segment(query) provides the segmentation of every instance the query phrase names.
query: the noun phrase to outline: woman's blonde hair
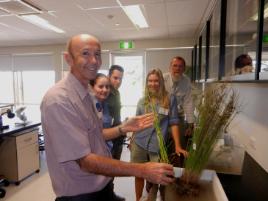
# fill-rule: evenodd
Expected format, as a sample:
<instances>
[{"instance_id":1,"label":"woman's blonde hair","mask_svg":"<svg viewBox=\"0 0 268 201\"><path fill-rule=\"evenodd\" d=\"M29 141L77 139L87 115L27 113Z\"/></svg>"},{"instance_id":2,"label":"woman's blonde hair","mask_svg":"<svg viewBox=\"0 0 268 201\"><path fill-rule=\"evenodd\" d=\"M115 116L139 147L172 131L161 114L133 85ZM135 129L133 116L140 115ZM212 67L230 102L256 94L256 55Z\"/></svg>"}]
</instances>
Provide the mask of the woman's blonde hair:
<instances>
[{"instance_id":1,"label":"woman's blonde hair","mask_svg":"<svg viewBox=\"0 0 268 201\"><path fill-rule=\"evenodd\" d=\"M169 99L168 92L167 92L165 87L163 75L161 70L157 68L156 68L149 71L146 77L145 92L145 104L146 106L150 104L151 102L152 94L150 94L148 87L148 80L149 76L154 74L155 75L159 78L159 87L160 85L159 91L153 96L156 97L160 104L162 108L163 107L168 109L169 107Z\"/></svg>"}]
</instances>

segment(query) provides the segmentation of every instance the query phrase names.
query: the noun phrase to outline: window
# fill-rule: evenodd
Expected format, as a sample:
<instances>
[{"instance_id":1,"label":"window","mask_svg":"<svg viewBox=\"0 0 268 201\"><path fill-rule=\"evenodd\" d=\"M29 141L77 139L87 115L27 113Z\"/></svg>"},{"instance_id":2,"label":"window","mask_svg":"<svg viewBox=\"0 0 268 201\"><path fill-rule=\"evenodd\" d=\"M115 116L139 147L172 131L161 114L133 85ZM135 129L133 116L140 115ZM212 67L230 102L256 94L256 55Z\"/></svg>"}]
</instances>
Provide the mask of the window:
<instances>
[{"instance_id":1,"label":"window","mask_svg":"<svg viewBox=\"0 0 268 201\"><path fill-rule=\"evenodd\" d=\"M34 105L39 105L41 102L43 96L49 87L55 83L55 73L53 67L53 59L52 54L48 53L44 53L40 54L28 54L14 55L13 60L14 64L13 65L15 89L15 104Z\"/></svg>"},{"instance_id":2,"label":"window","mask_svg":"<svg viewBox=\"0 0 268 201\"><path fill-rule=\"evenodd\" d=\"M39 106L44 95L48 88L52 86L55 82L55 72L53 68L53 55L49 53L33 53L29 54L0 55L0 89L1 93L0 98L0 103L12 103L16 106L25 105L27 106L26 114L30 116L34 120L40 117L40 111Z\"/></svg>"},{"instance_id":3,"label":"window","mask_svg":"<svg viewBox=\"0 0 268 201\"><path fill-rule=\"evenodd\" d=\"M261 64L261 68L260 79L264 79L267 80L268 78L268 0L265 0L264 11L264 18L263 33L262 56Z\"/></svg>"},{"instance_id":4,"label":"window","mask_svg":"<svg viewBox=\"0 0 268 201\"><path fill-rule=\"evenodd\" d=\"M202 38L201 51L201 67L200 71L201 69L200 73L201 77L200 75L201 80L204 80L205 79L206 63L206 36L207 32L206 27L205 25L204 31L203 29L201 40Z\"/></svg>"},{"instance_id":5,"label":"window","mask_svg":"<svg viewBox=\"0 0 268 201\"><path fill-rule=\"evenodd\" d=\"M249 71L241 72L239 63L242 54L250 55L251 59L255 61L256 54L257 27L258 2L259 1L253 0L244 1L240 0L229 0L227 4L226 32L226 44L225 51L226 49L225 60L225 76L228 76L236 74L248 73L253 72L250 79L254 79L255 62L251 66Z\"/></svg>"},{"instance_id":6,"label":"window","mask_svg":"<svg viewBox=\"0 0 268 201\"><path fill-rule=\"evenodd\" d=\"M17 72L19 76L20 74L21 76L22 84L21 89L22 89L21 93L23 97L22 102L23 100L22 104L34 104L32 105L40 104L44 95L49 88L54 84L55 80L55 75L54 71L20 71L22 72Z\"/></svg>"},{"instance_id":7,"label":"window","mask_svg":"<svg viewBox=\"0 0 268 201\"><path fill-rule=\"evenodd\" d=\"M217 1L217 3L215 7L212 15L210 27L211 27L210 40L210 47L209 53L210 51L209 68L209 79L213 79L213 80L218 78L219 66L219 54L220 36L220 18L221 4L220 6L221 1Z\"/></svg>"},{"instance_id":8,"label":"window","mask_svg":"<svg viewBox=\"0 0 268 201\"><path fill-rule=\"evenodd\" d=\"M11 71L0 71L0 93L1 91L0 100L0 104L3 103L12 103L14 102L13 89L13 75Z\"/></svg>"}]
</instances>

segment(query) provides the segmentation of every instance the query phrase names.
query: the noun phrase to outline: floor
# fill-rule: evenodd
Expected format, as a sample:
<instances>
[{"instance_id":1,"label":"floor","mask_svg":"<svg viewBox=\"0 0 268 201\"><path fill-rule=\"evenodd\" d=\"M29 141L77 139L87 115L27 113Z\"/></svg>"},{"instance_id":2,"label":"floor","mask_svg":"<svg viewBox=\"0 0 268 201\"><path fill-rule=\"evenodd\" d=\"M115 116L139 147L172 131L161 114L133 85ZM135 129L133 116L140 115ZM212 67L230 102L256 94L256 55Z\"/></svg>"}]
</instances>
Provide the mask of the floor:
<instances>
[{"instance_id":1,"label":"floor","mask_svg":"<svg viewBox=\"0 0 268 201\"><path fill-rule=\"evenodd\" d=\"M40 172L32 175L23 181L17 186L11 183L8 187L4 187L6 191L6 196L0 200L7 201L52 201L55 199L55 195L53 191L47 169L45 158L45 153L40 151L41 168ZM127 201L135 201L134 181L134 177L124 177L122 178L115 178L115 192L119 195L125 197ZM124 147L122 155L121 160L128 161L130 157L130 153L128 149Z\"/></svg>"}]
</instances>

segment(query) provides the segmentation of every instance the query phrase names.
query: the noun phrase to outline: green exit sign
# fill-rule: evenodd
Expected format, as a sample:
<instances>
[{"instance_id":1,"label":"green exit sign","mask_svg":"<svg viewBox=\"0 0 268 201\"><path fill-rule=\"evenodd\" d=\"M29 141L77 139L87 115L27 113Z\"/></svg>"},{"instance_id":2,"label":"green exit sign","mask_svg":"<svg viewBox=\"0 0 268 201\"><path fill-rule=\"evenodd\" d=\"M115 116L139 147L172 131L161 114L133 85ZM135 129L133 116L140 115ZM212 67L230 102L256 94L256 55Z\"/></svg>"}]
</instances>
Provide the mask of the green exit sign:
<instances>
[{"instance_id":1,"label":"green exit sign","mask_svg":"<svg viewBox=\"0 0 268 201\"><path fill-rule=\"evenodd\" d=\"M263 37L263 41L264 43L268 43L268 35L266 34L264 34Z\"/></svg>"},{"instance_id":2,"label":"green exit sign","mask_svg":"<svg viewBox=\"0 0 268 201\"><path fill-rule=\"evenodd\" d=\"M134 48L134 44L133 41L120 41L119 44L119 48L122 49L130 49Z\"/></svg>"}]
</instances>

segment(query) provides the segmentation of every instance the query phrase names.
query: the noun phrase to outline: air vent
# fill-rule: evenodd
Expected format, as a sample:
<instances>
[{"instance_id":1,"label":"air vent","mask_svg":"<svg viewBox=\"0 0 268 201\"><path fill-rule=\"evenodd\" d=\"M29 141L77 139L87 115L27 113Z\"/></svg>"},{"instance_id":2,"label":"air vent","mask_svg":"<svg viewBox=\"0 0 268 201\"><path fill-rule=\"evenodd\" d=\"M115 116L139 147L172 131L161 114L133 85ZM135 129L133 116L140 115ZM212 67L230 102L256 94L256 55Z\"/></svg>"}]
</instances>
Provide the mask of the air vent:
<instances>
[{"instance_id":1,"label":"air vent","mask_svg":"<svg viewBox=\"0 0 268 201\"><path fill-rule=\"evenodd\" d=\"M8 1L0 1L0 10L2 7L2 9L7 11L13 14L19 15L34 14L38 14L42 12L41 9L24 0L10 0Z\"/></svg>"}]
</instances>

